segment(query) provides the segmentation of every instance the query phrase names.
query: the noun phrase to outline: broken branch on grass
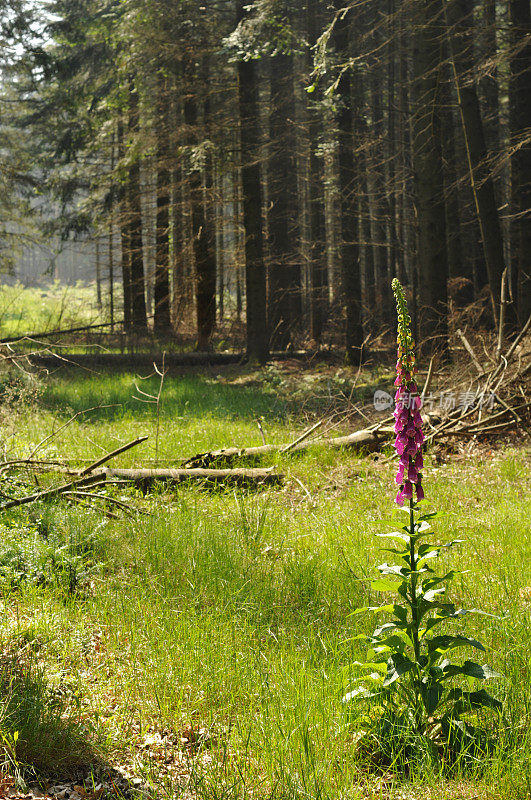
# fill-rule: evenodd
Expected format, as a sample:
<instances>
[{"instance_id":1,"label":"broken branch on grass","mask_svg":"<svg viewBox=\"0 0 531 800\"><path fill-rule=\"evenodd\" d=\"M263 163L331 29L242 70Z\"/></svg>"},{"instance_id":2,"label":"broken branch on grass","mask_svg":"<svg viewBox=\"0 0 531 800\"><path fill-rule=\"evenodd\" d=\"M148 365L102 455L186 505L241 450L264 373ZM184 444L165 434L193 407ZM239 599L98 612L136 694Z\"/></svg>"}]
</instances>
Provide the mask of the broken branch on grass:
<instances>
[{"instance_id":1,"label":"broken branch on grass","mask_svg":"<svg viewBox=\"0 0 531 800\"><path fill-rule=\"evenodd\" d=\"M93 462L79 472L79 476L81 477L90 473L111 459L147 440L149 437L146 435L137 438L107 454L99 459Z\"/></svg>"},{"instance_id":2,"label":"broken branch on grass","mask_svg":"<svg viewBox=\"0 0 531 800\"><path fill-rule=\"evenodd\" d=\"M62 494L80 486L92 485L90 486L102 485L105 481L105 477L100 474L84 477L56 487L29 495L21 498L14 499L0 507L0 511L47 499L56 495Z\"/></svg>"},{"instance_id":3,"label":"broken branch on grass","mask_svg":"<svg viewBox=\"0 0 531 800\"><path fill-rule=\"evenodd\" d=\"M280 485L285 478L282 474L273 472L271 468L265 469L165 469L158 468L152 469L114 469L106 468L104 473L107 478L124 479L148 489L154 482L166 482L174 484L180 484L192 481L197 481L208 484L221 484L254 487L261 485Z\"/></svg>"},{"instance_id":4,"label":"broken branch on grass","mask_svg":"<svg viewBox=\"0 0 531 800\"><path fill-rule=\"evenodd\" d=\"M299 444L304 441L318 428L323 424L324 420L320 420L312 426L300 436L293 442L281 448L279 452L283 454L288 452L294 448Z\"/></svg>"},{"instance_id":5,"label":"broken branch on grass","mask_svg":"<svg viewBox=\"0 0 531 800\"><path fill-rule=\"evenodd\" d=\"M187 469L192 468L205 468L213 464L228 464L240 460L258 460L265 456L276 453L288 452L285 445L277 445L269 444L255 447L227 448L199 454L183 462L182 467ZM381 444L381 439L375 431L368 429L355 432L349 435L330 439L320 439L312 442L302 441L297 444L293 442L289 449L290 453L303 451L313 445L340 449L347 448L354 450L364 450L373 451L379 448Z\"/></svg>"}]
</instances>

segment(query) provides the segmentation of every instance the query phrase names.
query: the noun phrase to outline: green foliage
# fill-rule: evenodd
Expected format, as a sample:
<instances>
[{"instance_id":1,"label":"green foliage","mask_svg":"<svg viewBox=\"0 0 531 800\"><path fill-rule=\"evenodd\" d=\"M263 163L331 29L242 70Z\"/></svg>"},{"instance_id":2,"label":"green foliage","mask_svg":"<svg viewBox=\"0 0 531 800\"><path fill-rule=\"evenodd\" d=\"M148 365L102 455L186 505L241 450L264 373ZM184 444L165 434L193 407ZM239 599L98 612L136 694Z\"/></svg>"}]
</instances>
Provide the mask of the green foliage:
<instances>
[{"instance_id":1,"label":"green foliage","mask_svg":"<svg viewBox=\"0 0 531 800\"><path fill-rule=\"evenodd\" d=\"M101 534L105 524L98 520L95 515L83 513L78 510L71 510L63 506L33 507L28 516L13 513L11 519L0 526L0 581L4 586L4 590L21 590L24 586L53 587L66 597L82 594L100 569L104 553Z\"/></svg>"},{"instance_id":2,"label":"green foliage","mask_svg":"<svg viewBox=\"0 0 531 800\"><path fill-rule=\"evenodd\" d=\"M29 639L19 636L6 643L0 658L0 758L3 762L2 766L18 777L20 781L36 776L53 774L58 777L72 775L72 770L85 767L95 760L95 754L90 742L91 732L89 728L79 720L79 704L76 696L66 685L53 687L48 684L32 650L37 644L30 631Z\"/></svg>"},{"instance_id":3,"label":"green foliage","mask_svg":"<svg viewBox=\"0 0 531 800\"><path fill-rule=\"evenodd\" d=\"M373 591L398 593L399 601L357 610L392 613L392 620L379 624L368 638L369 647L366 663L356 664L367 673L355 681L356 686L345 696L344 701L371 700L380 707L376 722L377 741L396 757L401 754L410 756L420 749L423 754L435 759L484 753L487 741L480 714L485 710L501 711L502 704L483 689L473 690L455 685L454 678L484 681L501 676L488 666L469 660L455 664L449 657L456 649L467 648L484 651L484 647L475 637L439 631L448 622L452 623L472 613L484 614L477 609L467 610L457 607L445 598L447 585L458 573L452 569L439 576L431 566L442 552L461 542L457 539L443 545L434 544L431 523L435 513L417 514L417 506L411 502L409 523L397 531L379 535L393 541L395 546L386 550L398 558L399 564L382 563L378 568L382 577L371 584Z\"/></svg>"}]
</instances>

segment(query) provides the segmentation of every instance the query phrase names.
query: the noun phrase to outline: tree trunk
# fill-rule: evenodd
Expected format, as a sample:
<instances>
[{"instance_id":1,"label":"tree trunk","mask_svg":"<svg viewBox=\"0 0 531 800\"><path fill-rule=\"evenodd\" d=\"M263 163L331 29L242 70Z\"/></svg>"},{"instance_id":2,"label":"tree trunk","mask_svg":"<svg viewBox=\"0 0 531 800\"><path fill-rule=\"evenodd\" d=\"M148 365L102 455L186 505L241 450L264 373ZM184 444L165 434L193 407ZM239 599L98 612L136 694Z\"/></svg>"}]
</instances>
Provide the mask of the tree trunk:
<instances>
[{"instance_id":1,"label":"tree trunk","mask_svg":"<svg viewBox=\"0 0 531 800\"><path fill-rule=\"evenodd\" d=\"M448 6L447 22L450 27L449 36L449 44L457 91L467 155L471 183L481 234L495 319L498 318L502 274L505 268L502 236L493 181L487 161L487 152L484 129L477 90L474 83L473 56L473 8L471 0L453 0Z\"/></svg>"},{"instance_id":2,"label":"tree trunk","mask_svg":"<svg viewBox=\"0 0 531 800\"><path fill-rule=\"evenodd\" d=\"M510 0L511 49L510 64L510 119L511 157L511 264L512 278L511 283L513 296L517 301L518 326L523 326L531 313L531 141L529 134L531 127L531 102L529 88L531 73L531 20L529 0Z\"/></svg>"},{"instance_id":3,"label":"tree trunk","mask_svg":"<svg viewBox=\"0 0 531 800\"><path fill-rule=\"evenodd\" d=\"M277 348L284 349L291 343L295 327L301 318L301 276L298 246L299 235L296 142L293 55L280 53L270 58L271 94L270 125L270 147L268 167L268 183L269 205L268 217L270 266L269 277L269 326L272 344Z\"/></svg>"},{"instance_id":4,"label":"tree trunk","mask_svg":"<svg viewBox=\"0 0 531 800\"><path fill-rule=\"evenodd\" d=\"M194 252L196 285L197 345L198 350L209 349L211 336L215 326L215 239L213 231L206 218L204 203L204 192L199 165L190 156L189 165L189 179L192 225L193 248ZM197 96L189 91L184 100L184 119L187 131L187 142L190 147L197 143L198 136ZM192 58L185 65L185 85L191 88L197 79Z\"/></svg>"},{"instance_id":5,"label":"tree trunk","mask_svg":"<svg viewBox=\"0 0 531 800\"><path fill-rule=\"evenodd\" d=\"M129 168L127 191L128 196L129 226L130 263L131 271L131 294L132 328L134 333L143 335L147 330L147 316L145 294L145 286L143 250L141 197L140 174L140 166L138 158L134 158ZM129 78L129 127L130 143L138 135L139 125L139 109L138 94L133 78Z\"/></svg>"},{"instance_id":6,"label":"tree trunk","mask_svg":"<svg viewBox=\"0 0 531 800\"><path fill-rule=\"evenodd\" d=\"M310 280L310 337L317 345L321 342L323 327L327 318L328 294L324 194L324 157L317 152L319 140L322 135L322 114L320 109L315 106L317 98L312 93L311 100L314 105L309 110L308 136L310 152L309 159L309 224L310 234L309 238ZM316 0L306 0L306 18L309 48L314 47L318 38L319 30L316 18ZM312 71L312 50L309 50L308 73Z\"/></svg>"},{"instance_id":7,"label":"tree trunk","mask_svg":"<svg viewBox=\"0 0 531 800\"><path fill-rule=\"evenodd\" d=\"M448 342L447 303L447 287L448 269L440 117L441 27L439 23L440 6L438 0L416 0L414 15L415 32L413 66L414 71L413 92L413 161L416 189L419 249L418 256L420 300L419 319L419 336L428 352L440 346L445 350Z\"/></svg>"},{"instance_id":8,"label":"tree trunk","mask_svg":"<svg viewBox=\"0 0 531 800\"><path fill-rule=\"evenodd\" d=\"M120 230L123 303L124 328L127 333L131 332L132 326L132 299L131 276L131 257L130 226L129 222L130 214L128 199L127 185L121 187ZM119 162L123 160L125 153L123 122L119 120L117 131L118 145L118 154Z\"/></svg>"},{"instance_id":9,"label":"tree trunk","mask_svg":"<svg viewBox=\"0 0 531 800\"><path fill-rule=\"evenodd\" d=\"M157 335L167 335L171 329L170 296L169 271L170 265L170 187L169 150L168 146L170 123L168 112L168 80L160 73L158 79L158 109L157 132L157 188L156 211L156 253L154 299L154 330Z\"/></svg>"},{"instance_id":10,"label":"tree trunk","mask_svg":"<svg viewBox=\"0 0 531 800\"><path fill-rule=\"evenodd\" d=\"M340 254L342 285L342 301L345 311L345 357L348 364L360 363L363 340L360 263L359 254L357 207L359 173L357 159L354 150L354 137L350 70L345 69L340 76L337 89L338 166L339 170L341 231ZM339 15L334 28L334 41L336 53L343 64L350 58L350 24L352 16L352 9ZM339 11L344 8L343 0L335 0L335 8Z\"/></svg>"},{"instance_id":11,"label":"tree trunk","mask_svg":"<svg viewBox=\"0 0 531 800\"><path fill-rule=\"evenodd\" d=\"M258 85L256 72L257 68L256 62L252 60L239 60L238 65L238 91L240 126L242 201L243 222L245 237L246 327L248 357L264 363L268 356L267 305L266 271L264 257L264 242L262 212L262 185L260 171L260 137ZM237 15L238 24L244 19L246 0L238 0Z\"/></svg>"}]
</instances>

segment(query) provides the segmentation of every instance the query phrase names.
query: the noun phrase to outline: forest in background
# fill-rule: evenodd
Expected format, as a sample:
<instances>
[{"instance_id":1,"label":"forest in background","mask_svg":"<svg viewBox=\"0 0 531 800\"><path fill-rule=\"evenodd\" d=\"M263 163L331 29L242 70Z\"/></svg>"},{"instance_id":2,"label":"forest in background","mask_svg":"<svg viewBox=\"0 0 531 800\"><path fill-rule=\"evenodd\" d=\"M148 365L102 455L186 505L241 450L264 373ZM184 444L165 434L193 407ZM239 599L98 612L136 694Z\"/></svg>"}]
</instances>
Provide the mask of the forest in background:
<instances>
[{"instance_id":1,"label":"forest in background","mask_svg":"<svg viewBox=\"0 0 531 800\"><path fill-rule=\"evenodd\" d=\"M461 308L472 326L496 327L502 310L508 335L524 326L531 312L530 267L531 239L531 33L529 0L333 0L215 0L52 0L40 2L0 1L2 62L0 141L2 253L8 260L17 240L25 235L91 238L95 243L98 295L106 320L137 338L152 332L163 340L191 328L200 351L214 346L218 331L245 330L248 357L264 362L270 351L302 346L339 345L350 363L358 363L363 344L394 326L390 281L396 275L408 288L417 337L426 353L444 347Z\"/></svg>"}]
</instances>

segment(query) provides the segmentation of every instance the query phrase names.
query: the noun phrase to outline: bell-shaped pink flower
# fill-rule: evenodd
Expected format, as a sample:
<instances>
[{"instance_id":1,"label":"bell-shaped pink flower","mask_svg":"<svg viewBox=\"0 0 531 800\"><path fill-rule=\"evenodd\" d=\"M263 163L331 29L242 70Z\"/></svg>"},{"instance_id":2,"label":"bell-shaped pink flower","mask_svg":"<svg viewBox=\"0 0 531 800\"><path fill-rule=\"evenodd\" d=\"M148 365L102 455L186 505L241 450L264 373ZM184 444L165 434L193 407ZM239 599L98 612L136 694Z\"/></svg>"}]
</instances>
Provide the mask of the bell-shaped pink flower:
<instances>
[{"instance_id":1,"label":"bell-shaped pink flower","mask_svg":"<svg viewBox=\"0 0 531 800\"><path fill-rule=\"evenodd\" d=\"M421 415L417 408L415 409L413 413L412 418L414 426L420 428L423 424Z\"/></svg>"},{"instance_id":2,"label":"bell-shaped pink flower","mask_svg":"<svg viewBox=\"0 0 531 800\"><path fill-rule=\"evenodd\" d=\"M410 464L407 475L408 476L408 480L416 484L418 479L418 474L416 469L414 465Z\"/></svg>"},{"instance_id":3,"label":"bell-shaped pink flower","mask_svg":"<svg viewBox=\"0 0 531 800\"><path fill-rule=\"evenodd\" d=\"M416 491L417 501L420 501L424 499L424 491L422 486L420 482L416 484Z\"/></svg>"},{"instance_id":4,"label":"bell-shaped pink flower","mask_svg":"<svg viewBox=\"0 0 531 800\"><path fill-rule=\"evenodd\" d=\"M409 441L408 437L401 433L396 437L395 443L395 447L398 454L401 455L405 452L406 446Z\"/></svg>"},{"instance_id":5,"label":"bell-shaped pink flower","mask_svg":"<svg viewBox=\"0 0 531 800\"><path fill-rule=\"evenodd\" d=\"M400 489L396 497L396 502L399 506L403 506L405 498L403 489Z\"/></svg>"},{"instance_id":6,"label":"bell-shaped pink flower","mask_svg":"<svg viewBox=\"0 0 531 800\"><path fill-rule=\"evenodd\" d=\"M403 492L403 497L406 499L412 499L413 493L412 484L410 481L406 481L404 485Z\"/></svg>"}]
</instances>

